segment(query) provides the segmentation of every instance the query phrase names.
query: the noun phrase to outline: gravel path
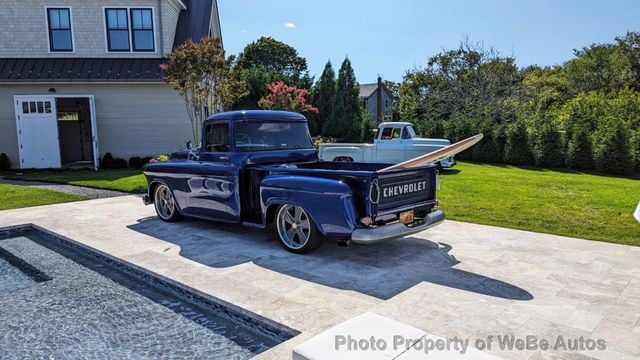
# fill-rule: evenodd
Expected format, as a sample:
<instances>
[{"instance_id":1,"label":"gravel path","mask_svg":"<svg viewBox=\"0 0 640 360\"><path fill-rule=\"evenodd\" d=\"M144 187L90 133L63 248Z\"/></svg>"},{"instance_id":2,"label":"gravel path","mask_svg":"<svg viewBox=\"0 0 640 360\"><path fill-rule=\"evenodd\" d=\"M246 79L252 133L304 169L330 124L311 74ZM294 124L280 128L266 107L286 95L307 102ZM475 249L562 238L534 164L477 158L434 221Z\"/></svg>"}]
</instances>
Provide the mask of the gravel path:
<instances>
[{"instance_id":1,"label":"gravel path","mask_svg":"<svg viewBox=\"0 0 640 360\"><path fill-rule=\"evenodd\" d=\"M72 185L30 181L16 180L12 180L0 178L0 184L5 184L37 187L64 193L78 195L87 197L91 199L107 198L126 195L130 195L128 193L117 191L92 188Z\"/></svg>"}]
</instances>

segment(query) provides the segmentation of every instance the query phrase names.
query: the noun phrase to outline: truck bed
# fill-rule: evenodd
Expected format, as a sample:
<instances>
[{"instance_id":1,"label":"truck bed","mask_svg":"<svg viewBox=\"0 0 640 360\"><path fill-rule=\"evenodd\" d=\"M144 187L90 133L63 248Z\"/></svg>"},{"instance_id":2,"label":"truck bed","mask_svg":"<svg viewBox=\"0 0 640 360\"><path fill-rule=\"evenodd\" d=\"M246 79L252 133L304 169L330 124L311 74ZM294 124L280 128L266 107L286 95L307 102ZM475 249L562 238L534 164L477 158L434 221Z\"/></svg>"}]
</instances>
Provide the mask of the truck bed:
<instances>
[{"instance_id":1,"label":"truck bed","mask_svg":"<svg viewBox=\"0 0 640 360\"><path fill-rule=\"evenodd\" d=\"M340 180L349 184L354 191L354 198L360 201L357 206L365 210L370 214L374 215L393 213L397 212L408 206L418 206L432 207L435 203L436 178L437 166L432 164L410 169L400 169L379 173L378 170L388 167L388 164L347 162L313 161L300 163L276 165L265 165L256 167L260 179L269 174L286 174L307 175L315 177L323 177ZM409 188L413 188L416 183L425 188L420 191L408 191ZM385 188L388 195L391 188L395 191L393 196L385 196Z\"/></svg>"}]
</instances>

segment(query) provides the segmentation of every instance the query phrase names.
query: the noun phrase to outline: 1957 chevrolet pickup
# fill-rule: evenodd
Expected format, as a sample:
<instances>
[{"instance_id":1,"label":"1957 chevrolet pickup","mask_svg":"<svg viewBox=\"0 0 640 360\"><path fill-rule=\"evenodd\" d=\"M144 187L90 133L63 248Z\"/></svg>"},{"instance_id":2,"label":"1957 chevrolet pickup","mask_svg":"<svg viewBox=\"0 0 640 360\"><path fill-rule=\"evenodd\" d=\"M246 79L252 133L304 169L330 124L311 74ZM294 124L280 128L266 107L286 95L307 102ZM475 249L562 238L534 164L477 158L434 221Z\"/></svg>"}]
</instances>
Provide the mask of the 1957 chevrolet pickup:
<instances>
[{"instance_id":1,"label":"1957 chevrolet pickup","mask_svg":"<svg viewBox=\"0 0 640 360\"><path fill-rule=\"evenodd\" d=\"M187 216L240 224L253 227L273 227L284 249L296 253L305 253L316 249L325 238L336 238L339 242L370 243L404 236L421 231L438 224L444 220L444 212L436 209L436 188L437 166L433 164L406 169L380 171L390 164L320 161L312 143L305 116L296 113L279 111L254 110L219 113L208 118L203 125L201 148L174 153L169 160L145 165L144 173L148 182L148 192L144 197L145 204L153 204L160 219L171 222Z\"/></svg>"},{"instance_id":2,"label":"1957 chevrolet pickup","mask_svg":"<svg viewBox=\"0 0 640 360\"><path fill-rule=\"evenodd\" d=\"M319 145L319 159L330 161L349 161L373 163L397 163L417 157L443 148L451 144L448 139L421 138L417 136L412 124L407 122L384 122L379 125L373 144L355 143L325 143ZM451 168L457 163L452 156L441 160L437 163L444 168Z\"/></svg>"}]
</instances>

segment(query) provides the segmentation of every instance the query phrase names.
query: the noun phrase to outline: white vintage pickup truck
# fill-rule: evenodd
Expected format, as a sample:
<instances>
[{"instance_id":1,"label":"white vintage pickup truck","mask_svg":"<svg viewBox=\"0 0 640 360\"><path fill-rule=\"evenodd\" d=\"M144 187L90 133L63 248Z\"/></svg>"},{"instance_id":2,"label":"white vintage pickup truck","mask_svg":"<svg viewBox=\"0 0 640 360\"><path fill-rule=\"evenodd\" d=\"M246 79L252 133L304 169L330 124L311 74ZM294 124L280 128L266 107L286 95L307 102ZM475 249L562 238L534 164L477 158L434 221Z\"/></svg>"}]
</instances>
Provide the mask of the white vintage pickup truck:
<instances>
[{"instance_id":1,"label":"white vintage pickup truck","mask_svg":"<svg viewBox=\"0 0 640 360\"><path fill-rule=\"evenodd\" d=\"M378 127L378 131L373 144L333 143L320 144L319 151L319 157L326 161L342 161L376 163L397 163L423 155L450 145L450 141L445 139L419 138L410 122L383 122ZM456 161L451 157L439 162L441 167L448 168L455 165Z\"/></svg>"}]
</instances>

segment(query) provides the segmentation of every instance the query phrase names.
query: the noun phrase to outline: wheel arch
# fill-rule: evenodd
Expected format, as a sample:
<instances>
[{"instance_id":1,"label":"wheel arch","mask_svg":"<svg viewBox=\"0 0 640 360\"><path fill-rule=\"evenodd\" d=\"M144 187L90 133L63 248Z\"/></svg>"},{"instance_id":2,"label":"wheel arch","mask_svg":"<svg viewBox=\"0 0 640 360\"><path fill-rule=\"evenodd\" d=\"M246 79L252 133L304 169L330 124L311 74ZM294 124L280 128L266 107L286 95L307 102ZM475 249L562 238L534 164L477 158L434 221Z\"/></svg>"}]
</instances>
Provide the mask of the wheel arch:
<instances>
[{"instance_id":1,"label":"wheel arch","mask_svg":"<svg viewBox=\"0 0 640 360\"><path fill-rule=\"evenodd\" d=\"M319 231L322 235L342 237L349 236L356 226L356 217L351 190L347 184L336 180L291 176L276 176L269 176L263 180L261 188L261 205L263 209L263 222L266 226L274 220L277 208L282 205L291 205L303 207Z\"/></svg>"},{"instance_id":2,"label":"wheel arch","mask_svg":"<svg viewBox=\"0 0 640 360\"><path fill-rule=\"evenodd\" d=\"M176 208L181 215L184 215L183 211L172 187L165 181L161 179L154 179L149 183L148 188L148 193L150 203L155 203L155 194L156 190L159 185L165 185L169 190L174 198Z\"/></svg>"}]
</instances>

